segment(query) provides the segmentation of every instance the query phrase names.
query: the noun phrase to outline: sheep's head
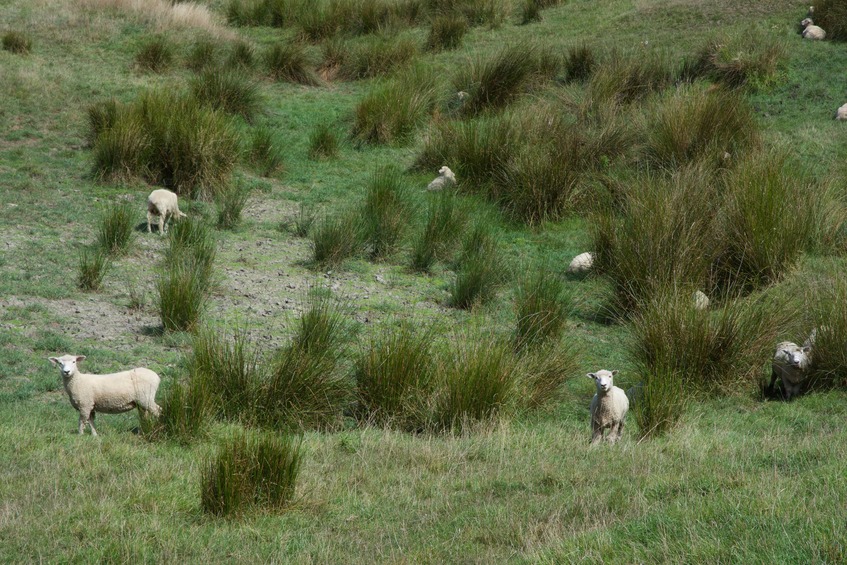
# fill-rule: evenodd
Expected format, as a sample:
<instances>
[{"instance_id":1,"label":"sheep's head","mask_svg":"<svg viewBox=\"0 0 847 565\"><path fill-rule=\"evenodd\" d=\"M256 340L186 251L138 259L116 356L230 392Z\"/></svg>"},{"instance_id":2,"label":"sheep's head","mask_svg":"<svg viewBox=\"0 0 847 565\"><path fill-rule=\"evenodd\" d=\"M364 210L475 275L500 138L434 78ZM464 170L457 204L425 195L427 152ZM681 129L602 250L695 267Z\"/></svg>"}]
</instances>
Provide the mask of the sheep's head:
<instances>
[{"instance_id":1,"label":"sheep's head","mask_svg":"<svg viewBox=\"0 0 847 565\"><path fill-rule=\"evenodd\" d=\"M176 217L179 219L188 217L187 216L187 214L186 214L181 211L177 211Z\"/></svg>"},{"instance_id":2,"label":"sheep's head","mask_svg":"<svg viewBox=\"0 0 847 565\"><path fill-rule=\"evenodd\" d=\"M60 369L61 376L65 379L70 378L77 370L77 363L82 361L87 357L83 356L65 355L58 358L54 357L50 357L49 360L58 366Z\"/></svg>"},{"instance_id":3,"label":"sheep's head","mask_svg":"<svg viewBox=\"0 0 847 565\"><path fill-rule=\"evenodd\" d=\"M781 350L782 355L788 364L795 368L801 369L806 365L807 357L811 350L811 346L799 347L798 345L793 347L786 347Z\"/></svg>"},{"instance_id":4,"label":"sheep's head","mask_svg":"<svg viewBox=\"0 0 847 565\"><path fill-rule=\"evenodd\" d=\"M452 176L453 173L449 167L445 165L441 167L438 171L439 175L444 176Z\"/></svg>"},{"instance_id":5,"label":"sheep's head","mask_svg":"<svg viewBox=\"0 0 847 565\"><path fill-rule=\"evenodd\" d=\"M608 393L614 385L613 382L613 377L619 372L616 370L611 371L605 370L601 370L594 373L588 373L587 376L595 381L598 393Z\"/></svg>"},{"instance_id":6,"label":"sheep's head","mask_svg":"<svg viewBox=\"0 0 847 565\"><path fill-rule=\"evenodd\" d=\"M812 19L808 17L801 21L800 25L804 28L805 28L811 25L815 25Z\"/></svg>"}]
</instances>

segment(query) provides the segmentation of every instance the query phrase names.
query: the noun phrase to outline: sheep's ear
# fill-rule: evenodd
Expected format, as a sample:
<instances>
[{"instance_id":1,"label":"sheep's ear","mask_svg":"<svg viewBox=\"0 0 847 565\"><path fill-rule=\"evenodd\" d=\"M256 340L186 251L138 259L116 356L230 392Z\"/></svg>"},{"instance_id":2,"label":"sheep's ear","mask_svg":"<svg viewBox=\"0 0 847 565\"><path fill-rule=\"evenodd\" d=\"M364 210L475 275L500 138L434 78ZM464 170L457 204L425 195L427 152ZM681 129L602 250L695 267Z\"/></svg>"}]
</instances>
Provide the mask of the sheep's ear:
<instances>
[{"instance_id":1,"label":"sheep's ear","mask_svg":"<svg viewBox=\"0 0 847 565\"><path fill-rule=\"evenodd\" d=\"M618 370L614 370L611 372L612 376L613 376L617 375L619 371Z\"/></svg>"},{"instance_id":2,"label":"sheep's ear","mask_svg":"<svg viewBox=\"0 0 847 565\"><path fill-rule=\"evenodd\" d=\"M78 356L76 356L76 361L77 363L81 362L86 359L86 356L82 355Z\"/></svg>"},{"instance_id":3,"label":"sheep's ear","mask_svg":"<svg viewBox=\"0 0 847 565\"><path fill-rule=\"evenodd\" d=\"M811 346L806 346L802 348L802 350L804 353L808 353L811 352L812 348Z\"/></svg>"},{"instance_id":4,"label":"sheep's ear","mask_svg":"<svg viewBox=\"0 0 847 565\"><path fill-rule=\"evenodd\" d=\"M59 363L60 365L59 359L55 357L49 357L48 359L53 363L58 365Z\"/></svg>"},{"instance_id":5,"label":"sheep's ear","mask_svg":"<svg viewBox=\"0 0 847 565\"><path fill-rule=\"evenodd\" d=\"M595 379L596 381L597 375L595 373L589 373L586 375L588 378Z\"/></svg>"}]
</instances>

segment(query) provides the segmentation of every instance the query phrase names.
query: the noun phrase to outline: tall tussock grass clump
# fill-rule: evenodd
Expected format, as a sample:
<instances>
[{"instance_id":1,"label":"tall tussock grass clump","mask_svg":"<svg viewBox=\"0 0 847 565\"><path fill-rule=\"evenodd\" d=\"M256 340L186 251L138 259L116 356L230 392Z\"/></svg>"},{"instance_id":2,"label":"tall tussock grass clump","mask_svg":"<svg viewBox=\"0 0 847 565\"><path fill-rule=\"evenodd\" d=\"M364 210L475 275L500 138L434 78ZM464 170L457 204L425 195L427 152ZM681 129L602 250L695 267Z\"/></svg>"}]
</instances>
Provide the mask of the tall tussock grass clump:
<instances>
[{"instance_id":1,"label":"tall tussock grass clump","mask_svg":"<svg viewBox=\"0 0 847 565\"><path fill-rule=\"evenodd\" d=\"M759 142L758 126L752 110L744 98L739 94L731 91L719 90L706 91L699 87L683 86L664 97L659 104L649 125L646 151L649 158L659 166L676 167L700 160L707 160L718 165L723 164L727 155L736 159Z\"/></svg>"},{"instance_id":2,"label":"tall tussock grass clump","mask_svg":"<svg viewBox=\"0 0 847 565\"><path fill-rule=\"evenodd\" d=\"M386 75L411 63L418 53L417 43L410 38L390 36L374 36L350 46L350 51L341 61L339 72L340 76L349 80L363 79Z\"/></svg>"},{"instance_id":3,"label":"tall tussock grass clump","mask_svg":"<svg viewBox=\"0 0 847 565\"><path fill-rule=\"evenodd\" d=\"M394 167L385 167L377 170L369 180L365 200L362 206L360 217L362 224L363 239L372 260L384 259L396 250L410 219L411 207L409 199L409 189L400 170Z\"/></svg>"},{"instance_id":4,"label":"tall tussock grass clump","mask_svg":"<svg viewBox=\"0 0 847 565\"><path fill-rule=\"evenodd\" d=\"M516 370L517 374L514 392L516 408L526 411L548 408L553 406L562 398L565 382L580 370L580 360L578 349L566 339L558 341L550 341L532 348L525 349L517 360Z\"/></svg>"},{"instance_id":5,"label":"tall tussock grass clump","mask_svg":"<svg viewBox=\"0 0 847 565\"><path fill-rule=\"evenodd\" d=\"M235 182L225 189L218 191L215 196L215 202L217 210L217 227L224 229L233 229L241 223L243 210L252 190L250 186L242 182Z\"/></svg>"},{"instance_id":6,"label":"tall tussock grass clump","mask_svg":"<svg viewBox=\"0 0 847 565\"><path fill-rule=\"evenodd\" d=\"M275 134L270 128L263 126L254 129L252 137L250 140L247 153L247 159L253 166L258 173L267 177L280 174L285 168L281 147Z\"/></svg>"},{"instance_id":7,"label":"tall tussock grass clump","mask_svg":"<svg viewBox=\"0 0 847 565\"><path fill-rule=\"evenodd\" d=\"M135 215L133 206L128 202L111 206L102 216L98 227L97 242L98 247L110 256L117 256L125 254L129 249L132 242L134 224L133 220Z\"/></svg>"},{"instance_id":8,"label":"tall tussock grass clump","mask_svg":"<svg viewBox=\"0 0 847 565\"><path fill-rule=\"evenodd\" d=\"M255 69L258 57L256 49L252 44L245 41L237 41L232 44L225 63L228 68L244 71Z\"/></svg>"},{"instance_id":9,"label":"tall tussock grass clump","mask_svg":"<svg viewBox=\"0 0 847 565\"><path fill-rule=\"evenodd\" d=\"M651 298L632 319L632 335L631 354L646 378L655 378L659 384L654 392L659 396L662 379L679 379L678 386L683 387L686 393L750 393L758 389L763 367L773 355L773 348L795 325L800 313L797 305L765 296L745 297L726 295L723 300L709 310L695 309L691 288L668 286Z\"/></svg>"},{"instance_id":10,"label":"tall tussock grass clump","mask_svg":"<svg viewBox=\"0 0 847 565\"><path fill-rule=\"evenodd\" d=\"M631 411L638 427L638 435L641 439L661 436L674 428L682 418L688 405L688 398L683 386L683 376L679 370L672 367L659 366L654 368L641 367L637 372L639 383L634 396L631 400Z\"/></svg>"},{"instance_id":11,"label":"tall tussock grass clump","mask_svg":"<svg viewBox=\"0 0 847 565\"><path fill-rule=\"evenodd\" d=\"M332 126L329 123L323 122L316 125L311 132L309 138L309 146L308 155L311 160L332 159L338 156L339 148L339 142L338 137Z\"/></svg>"},{"instance_id":12,"label":"tall tussock grass clump","mask_svg":"<svg viewBox=\"0 0 847 565\"><path fill-rule=\"evenodd\" d=\"M113 98L108 100L92 104L87 109L89 130L87 136L89 146L93 147L101 133L106 130L111 129L117 121L119 106L117 101Z\"/></svg>"},{"instance_id":13,"label":"tall tussock grass clump","mask_svg":"<svg viewBox=\"0 0 847 565\"><path fill-rule=\"evenodd\" d=\"M100 289L104 277L111 264L111 260L106 252L98 248L93 249L83 248L79 254L79 273L77 281L79 288L85 291L96 291Z\"/></svg>"},{"instance_id":14,"label":"tall tussock grass clump","mask_svg":"<svg viewBox=\"0 0 847 565\"><path fill-rule=\"evenodd\" d=\"M217 516L236 517L252 511L278 512L284 509L293 499L302 461L301 438L271 433L240 432L222 442L217 453L207 464L203 472L201 488L201 505L204 511Z\"/></svg>"},{"instance_id":15,"label":"tall tussock grass clump","mask_svg":"<svg viewBox=\"0 0 847 565\"><path fill-rule=\"evenodd\" d=\"M91 123L94 142L94 168L97 175L103 178L140 176L152 183L165 186L180 194L194 197L210 194L228 181L239 156L239 138L233 124L224 114L204 106L192 96L177 92L158 90L144 93L132 103L116 107L113 117L97 124ZM96 128L102 125L102 129L95 133Z\"/></svg>"},{"instance_id":16,"label":"tall tussock grass clump","mask_svg":"<svg viewBox=\"0 0 847 565\"><path fill-rule=\"evenodd\" d=\"M174 48L171 42L164 36L155 36L142 45L135 58L135 62L139 69L156 73L160 73L166 70L172 65L174 58Z\"/></svg>"},{"instance_id":17,"label":"tall tussock grass clump","mask_svg":"<svg viewBox=\"0 0 847 565\"><path fill-rule=\"evenodd\" d=\"M455 191L449 190L443 190L430 195L428 199L426 218L422 231L413 239L410 261L410 267L416 272L429 272L435 262L449 258L461 236L467 222L467 215Z\"/></svg>"},{"instance_id":18,"label":"tall tussock grass clump","mask_svg":"<svg viewBox=\"0 0 847 565\"><path fill-rule=\"evenodd\" d=\"M204 71L191 81L191 92L200 102L209 106L214 109L240 116L249 122L262 110L262 106L258 84L245 74L238 71L225 71L218 69Z\"/></svg>"},{"instance_id":19,"label":"tall tussock grass clump","mask_svg":"<svg viewBox=\"0 0 847 565\"><path fill-rule=\"evenodd\" d=\"M170 245L166 253L164 269L156 283L159 311L163 326L168 331L192 331L197 327L208 300L208 293L212 284L213 267L216 254L216 243L213 235L207 226L201 222L187 217L176 224L169 230Z\"/></svg>"},{"instance_id":20,"label":"tall tussock grass clump","mask_svg":"<svg viewBox=\"0 0 847 565\"><path fill-rule=\"evenodd\" d=\"M453 81L457 91L463 91L467 93L459 112L465 116L475 116L486 110L496 110L505 107L522 94L548 81L556 75L562 63L546 50L533 44L519 44L503 48L492 56L472 60L469 65L463 67Z\"/></svg>"},{"instance_id":21,"label":"tall tussock grass clump","mask_svg":"<svg viewBox=\"0 0 847 565\"><path fill-rule=\"evenodd\" d=\"M809 384L811 389L839 387L843 388L847 387L847 326L847 310L844 306L847 302L847 279L841 274L832 279L817 287L813 295L812 306L813 325L815 332L812 354L812 376Z\"/></svg>"},{"instance_id":22,"label":"tall tussock grass clump","mask_svg":"<svg viewBox=\"0 0 847 565\"><path fill-rule=\"evenodd\" d=\"M264 55L264 62L271 79L310 86L320 85L321 81L315 70L315 64L305 47L296 43L276 43L267 50Z\"/></svg>"},{"instance_id":23,"label":"tall tussock grass clump","mask_svg":"<svg viewBox=\"0 0 847 565\"><path fill-rule=\"evenodd\" d=\"M217 66L220 53L220 48L217 42L202 37L191 46L185 62L186 67L195 72L202 72Z\"/></svg>"},{"instance_id":24,"label":"tall tussock grass clump","mask_svg":"<svg viewBox=\"0 0 847 565\"><path fill-rule=\"evenodd\" d=\"M837 0L814 0L812 4L814 8L814 18L815 24L820 26L827 31L827 39L839 41L847 41L847 5Z\"/></svg>"},{"instance_id":25,"label":"tall tussock grass clump","mask_svg":"<svg viewBox=\"0 0 847 565\"><path fill-rule=\"evenodd\" d=\"M363 236L361 229L361 221L357 218L358 210L344 210L325 217L315 225L310 234L313 247L313 257L316 264L323 266L337 266L345 260L359 253L362 246Z\"/></svg>"},{"instance_id":26,"label":"tall tussock grass clump","mask_svg":"<svg viewBox=\"0 0 847 565\"><path fill-rule=\"evenodd\" d=\"M469 28L468 22L462 15L454 14L444 14L442 15L436 15L432 20L428 36L426 42L426 49L435 52L445 50L453 50L460 47L463 39Z\"/></svg>"},{"instance_id":27,"label":"tall tussock grass clump","mask_svg":"<svg viewBox=\"0 0 847 565\"><path fill-rule=\"evenodd\" d=\"M431 331L422 331L408 323L383 333L369 343L356 361L354 371L360 406L360 418L374 425L392 427L408 431L418 431L429 427L432 414L432 396L435 389L435 365L432 358L433 352Z\"/></svg>"},{"instance_id":28,"label":"tall tussock grass clump","mask_svg":"<svg viewBox=\"0 0 847 565\"><path fill-rule=\"evenodd\" d=\"M32 40L27 34L20 32L11 30L4 33L2 37L2 48L6 51L17 54L27 54L31 52L32 46Z\"/></svg>"},{"instance_id":29,"label":"tall tussock grass clump","mask_svg":"<svg viewBox=\"0 0 847 565\"><path fill-rule=\"evenodd\" d=\"M208 425L214 415L215 407L214 398L208 389L201 381L190 380L185 383L178 381L172 382L159 401L161 408L161 415L156 420L148 419L142 420L142 432L147 439L154 441L162 439L170 439L182 444L187 445L198 439L204 438L208 432Z\"/></svg>"},{"instance_id":30,"label":"tall tussock grass clump","mask_svg":"<svg viewBox=\"0 0 847 565\"><path fill-rule=\"evenodd\" d=\"M678 77L679 71L670 56L664 52L645 48L644 50L628 51L612 50L604 59L603 63L598 65L588 84L588 92L595 104L604 105L610 101L620 104L628 104L642 100L649 95L660 91L673 84Z\"/></svg>"},{"instance_id":31,"label":"tall tussock grass clump","mask_svg":"<svg viewBox=\"0 0 847 565\"><path fill-rule=\"evenodd\" d=\"M183 265L195 273L203 288L207 290L211 287L214 261L216 257L217 243L213 233L209 226L200 220L191 218L185 218L173 225L169 232L169 246L166 251L165 260L166 266Z\"/></svg>"},{"instance_id":32,"label":"tall tussock grass clump","mask_svg":"<svg viewBox=\"0 0 847 565\"><path fill-rule=\"evenodd\" d=\"M456 277L449 289L449 304L453 307L463 309L469 309L477 305L485 303L493 297L503 277L502 271L503 267L496 239L490 228L484 219L478 221L467 234L464 239L461 252L456 262Z\"/></svg>"},{"instance_id":33,"label":"tall tussock grass clump","mask_svg":"<svg viewBox=\"0 0 847 565\"><path fill-rule=\"evenodd\" d=\"M585 82L590 79L597 66L597 57L593 48L587 44L583 43L578 45L570 47L565 54L564 67L567 81L575 82Z\"/></svg>"},{"instance_id":34,"label":"tall tussock grass clump","mask_svg":"<svg viewBox=\"0 0 847 565\"><path fill-rule=\"evenodd\" d=\"M351 136L360 143L382 144L387 143L403 143L409 140L417 128L424 124L436 109L441 97L441 85L435 71L428 67L417 65L403 72L393 79L378 84L357 104Z\"/></svg>"},{"instance_id":35,"label":"tall tussock grass clump","mask_svg":"<svg viewBox=\"0 0 847 565\"><path fill-rule=\"evenodd\" d=\"M571 306L571 296L566 292L563 278L552 271L546 263L525 268L524 274L519 280L515 298L515 308L517 320L514 338L514 343L517 350L521 351L531 347L553 341L558 341L564 328Z\"/></svg>"},{"instance_id":36,"label":"tall tussock grass clump","mask_svg":"<svg viewBox=\"0 0 847 565\"><path fill-rule=\"evenodd\" d=\"M261 392L259 421L272 426L299 429L334 429L341 425L344 412L354 397L354 385L351 379L340 370L340 363L350 326L342 310L327 297L313 294L309 297L309 308L298 321L291 342L277 352L272 362L267 383Z\"/></svg>"},{"instance_id":37,"label":"tall tussock grass clump","mask_svg":"<svg viewBox=\"0 0 847 565\"><path fill-rule=\"evenodd\" d=\"M438 356L436 370L443 382L436 401L434 423L437 428L445 430L460 430L469 424L490 419L512 407L516 390L517 372L515 368L515 360L509 344L490 336L469 336L456 340L457 344Z\"/></svg>"},{"instance_id":38,"label":"tall tussock grass clump","mask_svg":"<svg viewBox=\"0 0 847 565\"><path fill-rule=\"evenodd\" d=\"M746 33L733 36L720 36L709 39L694 57L686 60L681 71L681 78L691 80L698 78L706 78L731 88L749 87L754 89L767 86L775 81L780 67L787 55L786 47L782 43L760 33Z\"/></svg>"}]
</instances>

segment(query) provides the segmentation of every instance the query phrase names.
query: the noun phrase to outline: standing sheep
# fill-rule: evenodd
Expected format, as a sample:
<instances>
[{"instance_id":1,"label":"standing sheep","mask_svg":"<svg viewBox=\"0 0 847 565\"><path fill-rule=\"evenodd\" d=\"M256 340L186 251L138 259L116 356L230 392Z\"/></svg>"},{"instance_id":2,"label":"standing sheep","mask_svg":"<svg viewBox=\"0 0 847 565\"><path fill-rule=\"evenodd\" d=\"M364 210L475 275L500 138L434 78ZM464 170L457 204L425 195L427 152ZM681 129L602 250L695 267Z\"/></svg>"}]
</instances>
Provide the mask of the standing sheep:
<instances>
[{"instance_id":1,"label":"standing sheep","mask_svg":"<svg viewBox=\"0 0 847 565\"><path fill-rule=\"evenodd\" d=\"M602 441L605 428L609 429L608 441L613 444L620 439L622 432L625 417L629 408L629 401L626 394L621 388L614 386L613 378L619 371L601 370L595 373L588 373L587 376L595 381L597 391L592 400L590 407L592 434L591 445L596 444Z\"/></svg>"},{"instance_id":2,"label":"standing sheep","mask_svg":"<svg viewBox=\"0 0 847 565\"><path fill-rule=\"evenodd\" d=\"M161 409L154 400L160 381L159 376L151 370L144 368L137 368L117 373L102 375L86 374L78 371L77 364L85 359L85 356L65 355L61 358L52 357L48 359L59 367L64 386L73 407L79 411L79 434L83 434L86 423L90 425L92 436L98 435L94 426L95 412L122 413L138 407L140 411L148 412L158 417Z\"/></svg>"},{"instance_id":3,"label":"standing sheep","mask_svg":"<svg viewBox=\"0 0 847 565\"><path fill-rule=\"evenodd\" d=\"M766 390L767 396L773 396L775 383L779 377L782 396L785 400L790 400L801 392L802 387L807 376L810 365L810 353L812 349L811 345L800 346L792 342L781 342L777 346L772 362L772 378Z\"/></svg>"},{"instance_id":4,"label":"standing sheep","mask_svg":"<svg viewBox=\"0 0 847 565\"><path fill-rule=\"evenodd\" d=\"M177 219L186 217L186 215L179 210L177 195L169 190L163 189L158 189L151 192L147 201L147 231L151 233L151 224L154 216L158 216L158 223L160 236L165 233L168 218Z\"/></svg>"},{"instance_id":5,"label":"standing sheep","mask_svg":"<svg viewBox=\"0 0 847 565\"><path fill-rule=\"evenodd\" d=\"M456 184L456 179L452 170L445 165L438 170L439 176L432 180L427 187L427 191L439 191L445 188Z\"/></svg>"},{"instance_id":6,"label":"standing sheep","mask_svg":"<svg viewBox=\"0 0 847 565\"><path fill-rule=\"evenodd\" d=\"M593 266L594 258L592 252L584 252L574 257L567 268L567 272L571 274L583 274L589 272Z\"/></svg>"},{"instance_id":7,"label":"standing sheep","mask_svg":"<svg viewBox=\"0 0 847 565\"><path fill-rule=\"evenodd\" d=\"M803 39L816 40L824 40L826 36L826 32L820 27L815 25L811 18L806 18L800 23L803 28L802 35Z\"/></svg>"}]
</instances>

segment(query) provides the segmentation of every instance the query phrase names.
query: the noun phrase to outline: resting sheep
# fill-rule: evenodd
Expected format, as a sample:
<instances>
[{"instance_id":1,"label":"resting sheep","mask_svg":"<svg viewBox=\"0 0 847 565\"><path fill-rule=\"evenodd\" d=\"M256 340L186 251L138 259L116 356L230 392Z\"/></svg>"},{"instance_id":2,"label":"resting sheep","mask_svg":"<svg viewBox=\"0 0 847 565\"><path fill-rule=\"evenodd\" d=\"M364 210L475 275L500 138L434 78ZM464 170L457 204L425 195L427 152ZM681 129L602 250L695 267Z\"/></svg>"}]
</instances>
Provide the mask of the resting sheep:
<instances>
[{"instance_id":1,"label":"resting sheep","mask_svg":"<svg viewBox=\"0 0 847 565\"><path fill-rule=\"evenodd\" d=\"M801 392L802 387L807 376L810 365L811 344L801 347L792 342L781 342L777 346L772 362L772 378L766 390L767 396L773 396L776 379L780 378L780 387L782 395L785 400L790 400Z\"/></svg>"},{"instance_id":2,"label":"resting sheep","mask_svg":"<svg viewBox=\"0 0 847 565\"><path fill-rule=\"evenodd\" d=\"M845 104L838 108L834 117L835 121L836 120L842 121L847 120L847 104Z\"/></svg>"},{"instance_id":3,"label":"resting sheep","mask_svg":"<svg viewBox=\"0 0 847 565\"><path fill-rule=\"evenodd\" d=\"M571 274L583 274L589 271L593 267L594 257L591 252L584 252L573 258L568 267L567 272Z\"/></svg>"},{"instance_id":4,"label":"resting sheep","mask_svg":"<svg viewBox=\"0 0 847 565\"><path fill-rule=\"evenodd\" d=\"M619 371L601 370L595 373L588 373L587 376L595 381L597 391L592 400L590 407L592 434L591 444L596 444L602 441L605 429L609 429L608 441L614 443L620 439L622 432L625 417L629 408L629 401L626 394L621 388L614 386L613 378Z\"/></svg>"},{"instance_id":5,"label":"resting sheep","mask_svg":"<svg viewBox=\"0 0 847 565\"><path fill-rule=\"evenodd\" d=\"M452 170L445 165L438 170L439 176L432 180L427 187L427 191L438 191L450 186L456 185L456 179Z\"/></svg>"},{"instance_id":6,"label":"resting sheep","mask_svg":"<svg viewBox=\"0 0 847 565\"><path fill-rule=\"evenodd\" d=\"M169 190L163 189L158 189L151 192L147 201L147 231L151 233L151 224L154 216L158 216L158 223L160 236L165 233L168 218L177 219L186 217L186 215L179 210L177 195Z\"/></svg>"},{"instance_id":7,"label":"resting sheep","mask_svg":"<svg viewBox=\"0 0 847 565\"><path fill-rule=\"evenodd\" d=\"M708 309L710 304L710 300L706 294L699 290L696 290L692 296L692 300L694 309L699 310L704 310Z\"/></svg>"},{"instance_id":8,"label":"resting sheep","mask_svg":"<svg viewBox=\"0 0 847 565\"><path fill-rule=\"evenodd\" d=\"M161 409L154 400L160 381L159 376L151 370L144 368L137 368L112 374L99 375L80 373L76 365L85 359L85 356L65 355L61 358L49 357L50 361L59 366L64 386L73 407L79 411L79 434L83 434L86 423L90 426L92 436L98 435L94 426L95 412L122 413L138 407L140 411L148 412L158 417Z\"/></svg>"},{"instance_id":9,"label":"resting sheep","mask_svg":"<svg viewBox=\"0 0 847 565\"><path fill-rule=\"evenodd\" d=\"M802 35L803 39L816 40L824 40L826 36L826 32L820 27L815 25L811 18L806 18L800 22L803 28Z\"/></svg>"}]
</instances>

